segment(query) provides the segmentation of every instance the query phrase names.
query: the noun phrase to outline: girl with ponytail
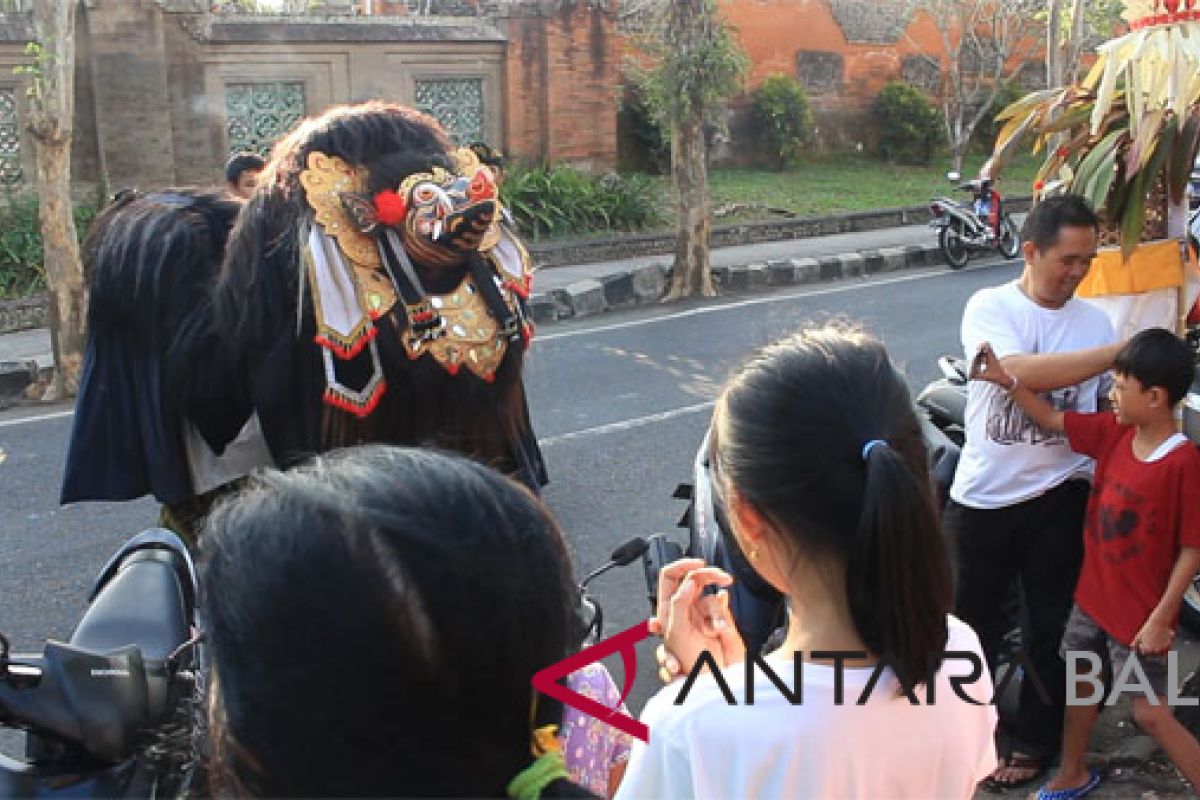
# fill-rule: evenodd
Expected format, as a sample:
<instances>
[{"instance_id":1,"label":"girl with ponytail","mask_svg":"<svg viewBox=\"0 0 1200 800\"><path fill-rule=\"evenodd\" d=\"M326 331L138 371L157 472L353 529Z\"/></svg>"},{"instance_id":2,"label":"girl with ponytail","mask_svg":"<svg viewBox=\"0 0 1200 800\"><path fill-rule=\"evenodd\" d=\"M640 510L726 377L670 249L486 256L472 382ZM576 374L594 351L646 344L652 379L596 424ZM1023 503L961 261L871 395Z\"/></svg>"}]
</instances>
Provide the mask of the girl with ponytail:
<instances>
[{"instance_id":1,"label":"girl with ponytail","mask_svg":"<svg viewBox=\"0 0 1200 800\"><path fill-rule=\"evenodd\" d=\"M784 644L767 656L746 653L729 613L727 594L705 590L729 586L734 578L693 558L671 564L660 574L659 608L651 626L665 636L659 658L671 683L649 702L642 716L651 731L648 745L636 744L618 798L663 797L972 797L977 783L995 768L990 679L976 634L949 614L953 597L949 557L941 534L920 429L904 382L878 341L853 330L833 327L806 331L763 349L726 385L714 412L710 440L714 487L735 541L756 573L788 598L789 618Z\"/></svg>"}]
</instances>

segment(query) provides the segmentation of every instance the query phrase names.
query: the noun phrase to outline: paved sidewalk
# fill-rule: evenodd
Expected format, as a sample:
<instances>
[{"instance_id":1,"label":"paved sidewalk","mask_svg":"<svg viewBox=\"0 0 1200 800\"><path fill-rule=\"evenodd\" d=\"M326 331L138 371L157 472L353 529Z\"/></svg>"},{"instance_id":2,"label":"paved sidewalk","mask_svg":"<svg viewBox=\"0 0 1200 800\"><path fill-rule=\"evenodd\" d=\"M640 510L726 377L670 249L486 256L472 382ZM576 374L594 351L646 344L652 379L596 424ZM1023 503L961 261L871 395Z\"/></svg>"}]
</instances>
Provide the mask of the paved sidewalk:
<instances>
[{"instance_id":1,"label":"paved sidewalk","mask_svg":"<svg viewBox=\"0 0 1200 800\"><path fill-rule=\"evenodd\" d=\"M710 259L713 267L728 266L804 257L816 258L887 247L904 246L936 245L936 232L923 224L863 232L849 233L717 248L710 251ZM670 255L636 256L630 259L545 268L538 271L534 281L535 292L542 293L565 288L572 283L588 279L599 279L653 265L669 265L674 258Z\"/></svg>"}]
</instances>

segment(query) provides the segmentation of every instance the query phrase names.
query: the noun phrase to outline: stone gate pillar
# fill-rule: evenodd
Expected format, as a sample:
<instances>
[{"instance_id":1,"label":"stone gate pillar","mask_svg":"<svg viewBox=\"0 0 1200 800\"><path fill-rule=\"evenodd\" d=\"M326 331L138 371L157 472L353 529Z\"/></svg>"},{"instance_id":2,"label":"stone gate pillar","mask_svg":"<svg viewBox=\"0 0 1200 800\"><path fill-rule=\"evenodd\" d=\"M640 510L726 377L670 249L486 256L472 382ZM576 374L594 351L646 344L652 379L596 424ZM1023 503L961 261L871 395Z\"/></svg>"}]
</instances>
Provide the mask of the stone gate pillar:
<instances>
[{"instance_id":1,"label":"stone gate pillar","mask_svg":"<svg viewBox=\"0 0 1200 800\"><path fill-rule=\"evenodd\" d=\"M79 18L89 42L90 65L96 115L97 137L101 175L111 190L130 187L154 189L173 184L175 179L170 100L167 75L167 56L163 32L163 13L156 0L91 0Z\"/></svg>"}]
</instances>

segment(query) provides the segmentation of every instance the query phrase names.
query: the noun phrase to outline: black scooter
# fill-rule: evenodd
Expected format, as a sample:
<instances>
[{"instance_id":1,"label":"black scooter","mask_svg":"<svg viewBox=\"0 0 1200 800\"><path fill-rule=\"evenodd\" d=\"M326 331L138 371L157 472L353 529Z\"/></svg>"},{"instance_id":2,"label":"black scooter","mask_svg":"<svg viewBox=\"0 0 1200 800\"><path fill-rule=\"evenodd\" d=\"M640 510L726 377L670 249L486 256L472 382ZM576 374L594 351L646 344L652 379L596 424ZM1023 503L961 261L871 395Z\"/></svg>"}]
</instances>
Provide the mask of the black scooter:
<instances>
[{"instance_id":1,"label":"black scooter","mask_svg":"<svg viewBox=\"0 0 1200 800\"><path fill-rule=\"evenodd\" d=\"M123 546L102 569L89 596L89 606L67 642L48 641L40 655L10 654L7 640L0 636L0 728L20 729L26 732L24 758L0 754L0 797L39 798L156 798L181 796L196 773L195 724L202 717L199 639L194 625L197 590L195 567L183 542L170 531L154 529L139 534Z\"/></svg>"}]
</instances>

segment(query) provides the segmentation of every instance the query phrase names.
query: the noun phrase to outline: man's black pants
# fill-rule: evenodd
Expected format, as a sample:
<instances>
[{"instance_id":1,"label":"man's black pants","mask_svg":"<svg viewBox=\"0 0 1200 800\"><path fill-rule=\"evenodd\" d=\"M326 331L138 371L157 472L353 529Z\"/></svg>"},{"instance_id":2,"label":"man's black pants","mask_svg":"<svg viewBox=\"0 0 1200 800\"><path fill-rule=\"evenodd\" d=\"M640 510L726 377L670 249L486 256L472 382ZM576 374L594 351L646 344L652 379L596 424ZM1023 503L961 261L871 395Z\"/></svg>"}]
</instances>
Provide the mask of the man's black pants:
<instances>
[{"instance_id":1,"label":"man's black pants","mask_svg":"<svg viewBox=\"0 0 1200 800\"><path fill-rule=\"evenodd\" d=\"M1046 705L1031 680L1022 681L1016 717L1004 726L1015 750L1032 756L1051 757L1057 752L1061 739L1066 682L1065 665L1058 652L1070 610L1083 555L1083 526L1090 485L1082 480L1070 480L1034 499L999 509L979 510L950 501L943 515L943 526L957 553L956 615L976 630L995 677L997 651L1011 623L1004 605L1014 578L1020 577L1023 590L1022 647L1051 702Z\"/></svg>"}]
</instances>

